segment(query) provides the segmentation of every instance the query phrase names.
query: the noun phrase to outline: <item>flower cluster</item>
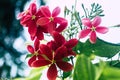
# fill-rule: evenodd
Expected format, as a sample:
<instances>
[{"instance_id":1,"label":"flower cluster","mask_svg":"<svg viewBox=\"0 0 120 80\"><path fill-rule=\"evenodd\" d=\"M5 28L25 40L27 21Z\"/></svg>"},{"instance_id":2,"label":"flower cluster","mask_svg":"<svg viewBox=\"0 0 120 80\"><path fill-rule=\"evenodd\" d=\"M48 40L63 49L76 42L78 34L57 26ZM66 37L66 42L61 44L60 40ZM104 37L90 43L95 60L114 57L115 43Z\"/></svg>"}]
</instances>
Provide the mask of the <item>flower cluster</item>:
<instances>
[{"instance_id":1,"label":"flower cluster","mask_svg":"<svg viewBox=\"0 0 120 80\"><path fill-rule=\"evenodd\" d=\"M64 36L61 35L61 33L67 26L67 20L64 18L58 17L58 16L60 12L60 8L58 7L55 8L51 13L48 6L42 6L37 10L36 4L35 3L31 3L30 7L25 11L20 13L18 17L20 20L21 25L28 27L28 31L30 35L32 41L33 39L34 43L34 46L30 45L27 46L28 51L30 52L32 56L29 60L28 63L30 67L36 67L49 66L49 68L47 72L47 76L49 80L55 80L57 76L58 70L57 72L57 67L62 70L66 72L67 71L71 71L73 69L73 65L65 61L64 62L64 58L66 58L70 56L74 56L76 55L74 51L72 49L78 42L78 40L76 39L71 39L68 41L65 40ZM44 33L49 33L53 38L53 40L52 40L46 44L39 43L41 42L39 41L44 39Z\"/></svg>"},{"instance_id":2,"label":"flower cluster","mask_svg":"<svg viewBox=\"0 0 120 80\"><path fill-rule=\"evenodd\" d=\"M53 31L61 32L66 28L67 24L67 20L63 18L59 17L56 16L58 16L60 12L60 8L58 7L55 8L52 12L52 14L50 11L48 6L42 6L37 10L36 4L34 3L32 3L28 9L28 10L25 11L20 13L18 16L18 19L20 19L21 26L22 25L26 27L28 27L28 31L30 35L32 40L36 39L36 38L40 40L43 40L44 38L43 32L44 33L48 33L52 34Z\"/></svg>"},{"instance_id":3,"label":"flower cluster","mask_svg":"<svg viewBox=\"0 0 120 80\"><path fill-rule=\"evenodd\" d=\"M73 46L74 47L77 45L78 41L79 40L75 38L67 41L61 33L67 27L68 23L66 19L58 16L60 12L60 8L58 7L55 8L51 13L48 6L41 6L38 10L35 3L31 3L29 8L25 11L20 13L18 16L19 19L22 26L28 27L28 31L30 35L32 41L34 41L34 46L30 45L27 46L28 51L30 52L32 56L29 60L28 63L30 67L38 67L47 66L49 67L47 72L47 76L49 80L56 80L57 74L58 74L58 70L56 69L60 69L64 71L65 72L70 71L73 69L73 65L63 59L70 57L71 56L76 56L76 54L73 50ZM101 21L100 17L97 16L93 21L89 21L91 20L88 18L83 19L82 22L85 26L88 26L83 30L81 30L79 34L79 38L83 38L90 34L90 42L92 43L96 43L96 38L97 40L96 33L97 32L105 34L108 30L108 28L101 26L99 26L99 25ZM45 44L40 43L41 40L44 40L44 36L45 32L46 34L50 34L53 38L54 39L50 41Z\"/></svg>"}]
</instances>

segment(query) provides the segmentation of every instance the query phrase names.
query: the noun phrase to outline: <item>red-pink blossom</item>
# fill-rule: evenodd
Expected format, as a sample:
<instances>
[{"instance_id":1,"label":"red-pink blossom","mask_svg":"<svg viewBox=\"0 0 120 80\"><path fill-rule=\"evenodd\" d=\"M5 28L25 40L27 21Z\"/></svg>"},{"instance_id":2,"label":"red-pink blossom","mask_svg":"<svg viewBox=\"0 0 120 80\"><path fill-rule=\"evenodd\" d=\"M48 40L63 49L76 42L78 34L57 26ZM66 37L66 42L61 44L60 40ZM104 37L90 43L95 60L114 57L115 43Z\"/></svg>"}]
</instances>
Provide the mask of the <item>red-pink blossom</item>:
<instances>
[{"instance_id":1,"label":"red-pink blossom","mask_svg":"<svg viewBox=\"0 0 120 80\"><path fill-rule=\"evenodd\" d=\"M28 65L31 66L32 62L33 62L38 59L40 58L41 59L43 58L40 56L40 52L39 47L40 43L38 39L36 39L34 43L34 46L30 45L27 46L28 51L32 54L32 56L28 61Z\"/></svg>"},{"instance_id":2,"label":"red-pink blossom","mask_svg":"<svg viewBox=\"0 0 120 80\"><path fill-rule=\"evenodd\" d=\"M40 10L43 15L43 17L42 17L37 20L37 24L41 26L47 26L48 27L48 31L51 33L54 31L61 32L66 28L67 24L67 20L63 18L59 17L58 16L60 12L60 8L58 7L55 8L52 12L52 14L50 11L48 6L42 6L41 5Z\"/></svg>"},{"instance_id":3,"label":"red-pink blossom","mask_svg":"<svg viewBox=\"0 0 120 80\"><path fill-rule=\"evenodd\" d=\"M21 25L26 26L24 27L28 27L28 31L32 39L33 40L36 36L39 37L40 40L43 39L43 33L41 32L40 31L39 35L37 31L39 31L37 29L39 28L37 27L41 27L37 25L36 22L38 19L39 18L43 15L41 14L40 10L37 10L37 7L35 3L31 3L28 9L28 10L25 11L20 13L18 16L18 17L20 20ZM40 38L40 36L41 36L41 37Z\"/></svg>"},{"instance_id":4,"label":"red-pink blossom","mask_svg":"<svg viewBox=\"0 0 120 80\"><path fill-rule=\"evenodd\" d=\"M75 56L76 55L74 51L71 49L76 46L78 42L78 40L74 38L75 39L71 39L68 41L65 40L64 35L63 37L60 33L56 32L53 32L53 36L54 40L51 41L46 44L51 48L53 49L51 50L57 51L55 50L61 46L65 46L67 48L67 52L66 56L70 55L68 56L72 55Z\"/></svg>"},{"instance_id":5,"label":"red-pink blossom","mask_svg":"<svg viewBox=\"0 0 120 80\"><path fill-rule=\"evenodd\" d=\"M79 36L80 40L82 38L84 38L90 34L90 38L89 39L91 43L96 43L96 41L97 37L96 32L99 33L104 34L108 32L108 28L104 26L99 26L101 22L101 18L98 16L96 16L93 21L89 21L91 20L88 18L86 18L82 19L82 23L85 27L86 25L86 28L84 30L80 31Z\"/></svg>"},{"instance_id":6,"label":"red-pink blossom","mask_svg":"<svg viewBox=\"0 0 120 80\"><path fill-rule=\"evenodd\" d=\"M49 80L56 80L57 74L57 67L58 67L64 71L68 71L72 70L73 66L69 63L62 60L66 57L64 56L67 52L67 48L64 46L59 47L54 53L50 48L48 48L50 47L44 44L41 44L40 46L41 56L45 57L43 58L45 59L39 59L32 62L31 66L34 67L39 67L49 65L49 70L48 68L47 76ZM52 72L53 72L54 72L53 74ZM52 74L51 76L51 72Z\"/></svg>"},{"instance_id":7,"label":"red-pink blossom","mask_svg":"<svg viewBox=\"0 0 120 80\"><path fill-rule=\"evenodd\" d=\"M47 45L43 44L40 44L40 49L39 47L40 53L40 54L42 57L42 59L39 58L38 60L34 60L31 64L32 67L39 67L49 65L49 68L47 72L47 76L49 80L56 80L57 74L58 74L57 67L66 72L67 71L68 71L72 70L73 66L69 63L63 60L63 59L68 57L69 56L74 55L75 57L75 54L72 49L77 43L79 41L75 39L72 39L68 41L66 41L64 37L60 34L57 32L53 32L53 36L55 40L56 41L54 41L56 46L55 46L50 42L49 41ZM54 46L55 48L55 49L53 48ZM60 39L62 40L59 40Z\"/></svg>"}]
</instances>

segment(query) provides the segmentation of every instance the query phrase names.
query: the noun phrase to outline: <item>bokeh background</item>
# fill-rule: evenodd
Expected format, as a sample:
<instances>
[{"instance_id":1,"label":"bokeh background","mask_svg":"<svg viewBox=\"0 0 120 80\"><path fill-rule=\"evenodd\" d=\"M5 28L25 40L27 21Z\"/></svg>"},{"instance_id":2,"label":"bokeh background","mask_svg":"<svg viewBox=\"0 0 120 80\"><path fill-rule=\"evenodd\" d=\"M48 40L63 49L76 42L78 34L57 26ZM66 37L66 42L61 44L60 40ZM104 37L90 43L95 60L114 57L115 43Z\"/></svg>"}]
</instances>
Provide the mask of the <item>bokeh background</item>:
<instances>
[{"instance_id":1,"label":"bokeh background","mask_svg":"<svg viewBox=\"0 0 120 80\"><path fill-rule=\"evenodd\" d=\"M19 20L16 19L16 17L18 13L23 11L26 5L30 3L30 0L0 0L0 78L5 78L16 77L20 77L25 75L26 73L25 71L27 68L28 67L25 62L25 54L27 53L26 50L24 42L25 43L27 39L28 38L24 35L25 33L25 32L23 28L20 24ZM43 5L45 4L43 0L40 0L38 4Z\"/></svg>"}]
</instances>

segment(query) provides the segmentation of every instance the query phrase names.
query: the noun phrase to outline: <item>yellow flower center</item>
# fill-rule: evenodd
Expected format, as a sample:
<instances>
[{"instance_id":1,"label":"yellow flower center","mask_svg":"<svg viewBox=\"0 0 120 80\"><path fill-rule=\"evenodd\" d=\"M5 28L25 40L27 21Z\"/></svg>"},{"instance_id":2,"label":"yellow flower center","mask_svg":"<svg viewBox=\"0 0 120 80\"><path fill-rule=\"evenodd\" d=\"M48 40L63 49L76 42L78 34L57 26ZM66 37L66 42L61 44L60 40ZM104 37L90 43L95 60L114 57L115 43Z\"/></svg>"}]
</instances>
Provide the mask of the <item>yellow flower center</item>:
<instances>
[{"instance_id":1,"label":"yellow flower center","mask_svg":"<svg viewBox=\"0 0 120 80\"><path fill-rule=\"evenodd\" d=\"M49 18L51 22L52 21L55 19L52 17Z\"/></svg>"},{"instance_id":2,"label":"yellow flower center","mask_svg":"<svg viewBox=\"0 0 120 80\"><path fill-rule=\"evenodd\" d=\"M56 61L54 60L52 60L52 64L56 63Z\"/></svg>"},{"instance_id":3,"label":"yellow flower center","mask_svg":"<svg viewBox=\"0 0 120 80\"><path fill-rule=\"evenodd\" d=\"M37 50L36 52L35 50L34 55L37 56L39 55Z\"/></svg>"},{"instance_id":4,"label":"yellow flower center","mask_svg":"<svg viewBox=\"0 0 120 80\"><path fill-rule=\"evenodd\" d=\"M92 26L91 30L94 31L96 30L96 27Z\"/></svg>"},{"instance_id":5,"label":"yellow flower center","mask_svg":"<svg viewBox=\"0 0 120 80\"><path fill-rule=\"evenodd\" d=\"M32 20L35 20L36 16L34 15L32 15Z\"/></svg>"}]
</instances>

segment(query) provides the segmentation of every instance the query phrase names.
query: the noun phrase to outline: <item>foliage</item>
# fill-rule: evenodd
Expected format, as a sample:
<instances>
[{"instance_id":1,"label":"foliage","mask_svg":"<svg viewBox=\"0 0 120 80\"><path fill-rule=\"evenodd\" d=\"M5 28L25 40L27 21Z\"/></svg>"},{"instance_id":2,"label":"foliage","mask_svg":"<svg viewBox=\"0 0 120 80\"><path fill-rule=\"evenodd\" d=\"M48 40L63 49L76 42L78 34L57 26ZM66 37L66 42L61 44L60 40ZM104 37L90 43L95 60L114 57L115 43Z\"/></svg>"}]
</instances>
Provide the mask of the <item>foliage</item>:
<instances>
[{"instance_id":1,"label":"foliage","mask_svg":"<svg viewBox=\"0 0 120 80\"><path fill-rule=\"evenodd\" d=\"M30 74L29 73L28 77L22 78L16 78L13 80L39 80L43 72L42 72L44 68L45 70L45 67L40 67L42 68L35 68L31 69Z\"/></svg>"},{"instance_id":2,"label":"foliage","mask_svg":"<svg viewBox=\"0 0 120 80\"><path fill-rule=\"evenodd\" d=\"M91 44L88 40L84 43L80 42L78 44L75 48L75 50L76 50L78 54L84 54L88 56L91 56L92 54L102 57L110 58L114 56L114 55L120 51L120 45L118 44L114 44L107 42L104 41L100 39L97 39L97 43L95 44ZM105 54L100 54L103 53Z\"/></svg>"},{"instance_id":3,"label":"foliage","mask_svg":"<svg viewBox=\"0 0 120 80\"><path fill-rule=\"evenodd\" d=\"M82 55L78 55L76 63L76 67L75 67L73 75L74 75L73 78L73 80L84 80L82 79L87 80L119 80L120 79L119 72L120 74L120 69L118 68L114 68L109 66L105 63L104 62L100 62L100 63L96 65L92 64L90 58L86 56L83 54Z\"/></svg>"}]
</instances>

